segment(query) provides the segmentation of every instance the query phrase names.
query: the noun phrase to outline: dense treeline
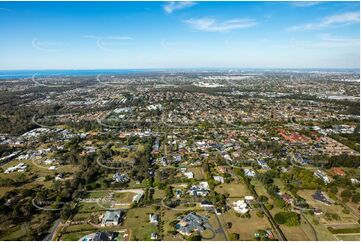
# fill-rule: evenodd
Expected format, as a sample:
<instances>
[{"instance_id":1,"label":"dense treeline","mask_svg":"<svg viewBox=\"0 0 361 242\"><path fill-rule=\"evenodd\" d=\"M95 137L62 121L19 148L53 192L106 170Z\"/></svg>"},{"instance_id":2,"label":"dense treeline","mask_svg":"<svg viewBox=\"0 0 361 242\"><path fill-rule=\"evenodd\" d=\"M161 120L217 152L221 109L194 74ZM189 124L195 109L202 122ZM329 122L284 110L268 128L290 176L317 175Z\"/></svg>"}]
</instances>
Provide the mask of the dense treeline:
<instances>
[{"instance_id":1,"label":"dense treeline","mask_svg":"<svg viewBox=\"0 0 361 242\"><path fill-rule=\"evenodd\" d=\"M338 167L347 167L356 168L360 167L360 157L358 156L340 155L338 156L334 156L330 157L328 162L325 166L325 168Z\"/></svg>"}]
</instances>

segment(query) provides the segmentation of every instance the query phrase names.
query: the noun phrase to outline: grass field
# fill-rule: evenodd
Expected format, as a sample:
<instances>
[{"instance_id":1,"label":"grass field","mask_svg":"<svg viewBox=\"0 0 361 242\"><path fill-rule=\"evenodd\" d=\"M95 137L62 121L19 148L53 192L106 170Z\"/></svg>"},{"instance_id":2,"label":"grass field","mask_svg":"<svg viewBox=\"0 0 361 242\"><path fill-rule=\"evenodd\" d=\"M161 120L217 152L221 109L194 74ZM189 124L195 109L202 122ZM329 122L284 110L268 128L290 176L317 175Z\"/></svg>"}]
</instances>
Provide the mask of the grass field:
<instances>
[{"instance_id":1,"label":"grass field","mask_svg":"<svg viewBox=\"0 0 361 242\"><path fill-rule=\"evenodd\" d=\"M67 227L66 227L65 231L66 233L75 232L88 231L92 230L96 230L98 228L94 228L92 225L88 224L84 223L86 224L71 225Z\"/></svg>"},{"instance_id":2,"label":"grass field","mask_svg":"<svg viewBox=\"0 0 361 242\"><path fill-rule=\"evenodd\" d=\"M277 178L275 179L274 180L274 185L276 185L280 190L280 192L284 193L288 192L287 191L284 184L281 179Z\"/></svg>"},{"instance_id":3,"label":"grass field","mask_svg":"<svg viewBox=\"0 0 361 242\"><path fill-rule=\"evenodd\" d=\"M101 211L97 212L93 212L85 213L78 213L73 216L72 221L84 221L88 220L91 216L95 216L98 217L104 213Z\"/></svg>"},{"instance_id":4,"label":"grass field","mask_svg":"<svg viewBox=\"0 0 361 242\"><path fill-rule=\"evenodd\" d=\"M101 211L105 211L106 210L102 208L96 203L90 203L80 202L78 206L78 212L81 213L88 213Z\"/></svg>"},{"instance_id":5,"label":"grass field","mask_svg":"<svg viewBox=\"0 0 361 242\"><path fill-rule=\"evenodd\" d=\"M86 193L85 198L94 198L94 199L106 197L109 193L109 191L104 191L100 190L98 191L94 191Z\"/></svg>"},{"instance_id":6,"label":"grass field","mask_svg":"<svg viewBox=\"0 0 361 242\"><path fill-rule=\"evenodd\" d=\"M189 168L186 170L194 173L194 178L198 180L204 180L206 178L203 170L202 167L193 167Z\"/></svg>"},{"instance_id":7,"label":"grass field","mask_svg":"<svg viewBox=\"0 0 361 242\"><path fill-rule=\"evenodd\" d=\"M225 194L229 194L230 197L243 197L247 195L251 195L251 194L246 186L242 182L238 183L233 182L228 184L224 183L217 186L216 185L215 191L218 193Z\"/></svg>"},{"instance_id":8,"label":"grass field","mask_svg":"<svg viewBox=\"0 0 361 242\"><path fill-rule=\"evenodd\" d=\"M235 212L233 211L235 210L230 210L223 214L222 217L225 222L226 223L231 222L233 226L229 229L227 229L228 234L229 233L236 233L240 234L240 240L254 240L254 233L259 229L263 230L271 228L271 226L268 221L266 217L261 218L256 215L256 211L254 210L251 211L251 218L243 218L237 217Z\"/></svg>"},{"instance_id":9,"label":"grass field","mask_svg":"<svg viewBox=\"0 0 361 242\"><path fill-rule=\"evenodd\" d=\"M149 213L154 213L154 210L151 208L134 208L128 210L124 224L122 227L125 227L131 230L131 240L150 240L150 234L153 232L157 232L158 230L157 226L153 225L149 223Z\"/></svg>"},{"instance_id":10,"label":"grass field","mask_svg":"<svg viewBox=\"0 0 361 242\"><path fill-rule=\"evenodd\" d=\"M331 223L341 223L339 224L346 223L355 223L357 222L357 218L356 218L350 213L351 214L346 214L342 212L344 208L340 205L334 204L330 206L324 204L324 203L317 201L312 198L312 194L314 194L315 190L302 190L297 193L302 197L305 198L308 204L313 207L321 209L323 211L323 215L321 215L322 221L322 223L326 224ZM340 216L340 220L334 221L330 221L326 220L324 215L326 212L330 213L334 213Z\"/></svg>"},{"instance_id":11,"label":"grass field","mask_svg":"<svg viewBox=\"0 0 361 242\"><path fill-rule=\"evenodd\" d=\"M311 234L307 234L306 231L303 230L301 226L294 226L290 227L285 225L281 225L280 227L287 239L287 240L292 241L308 241L313 239L309 238L313 235Z\"/></svg>"},{"instance_id":12,"label":"grass field","mask_svg":"<svg viewBox=\"0 0 361 242\"><path fill-rule=\"evenodd\" d=\"M153 195L153 199L162 199L164 198L166 194L164 190L159 190L161 189L156 188Z\"/></svg>"},{"instance_id":13,"label":"grass field","mask_svg":"<svg viewBox=\"0 0 361 242\"><path fill-rule=\"evenodd\" d=\"M261 195L269 197L269 196L265 188L264 189L264 185L259 181L255 179L252 179L251 184L254 185L256 191L259 196L261 196Z\"/></svg>"},{"instance_id":14,"label":"grass field","mask_svg":"<svg viewBox=\"0 0 361 242\"><path fill-rule=\"evenodd\" d=\"M318 239L318 240L323 241L328 241L337 240L335 236L334 237L327 228L322 224L318 222L318 218L315 216L307 214L305 214L305 216L312 225L316 231Z\"/></svg>"},{"instance_id":15,"label":"grass field","mask_svg":"<svg viewBox=\"0 0 361 242\"><path fill-rule=\"evenodd\" d=\"M117 203L131 203L133 198L136 194L136 193L129 192L119 193L115 192L114 195L114 201Z\"/></svg>"},{"instance_id":16,"label":"grass field","mask_svg":"<svg viewBox=\"0 0 361 242\"><path fill-rule=\"evenodd\" d=\"M336 236L338 240L349 241L360 241L360 234L344 234L342 235L336 235Z\"/></svg>"}]
</instances>

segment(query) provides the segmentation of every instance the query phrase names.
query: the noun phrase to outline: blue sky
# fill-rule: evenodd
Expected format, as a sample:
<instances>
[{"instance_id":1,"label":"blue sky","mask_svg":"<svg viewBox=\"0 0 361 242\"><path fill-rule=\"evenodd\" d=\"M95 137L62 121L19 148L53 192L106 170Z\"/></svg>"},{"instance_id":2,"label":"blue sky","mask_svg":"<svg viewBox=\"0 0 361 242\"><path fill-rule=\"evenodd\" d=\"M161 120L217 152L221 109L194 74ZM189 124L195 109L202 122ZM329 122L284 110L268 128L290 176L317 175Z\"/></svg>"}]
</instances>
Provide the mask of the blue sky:
<instances>
[{"instance_id":1,"label":"blue sky","mask_svg":"<svg viewBox=\"0 0 361 242\"><path fill-rule=\"evenodd\" d=\"M197 68L201 67L250 68L359 68L360 48L360 9L359 2L0 2L0 70L31 69L115 69L138 68Z\"/></svg>"}]
</instances>

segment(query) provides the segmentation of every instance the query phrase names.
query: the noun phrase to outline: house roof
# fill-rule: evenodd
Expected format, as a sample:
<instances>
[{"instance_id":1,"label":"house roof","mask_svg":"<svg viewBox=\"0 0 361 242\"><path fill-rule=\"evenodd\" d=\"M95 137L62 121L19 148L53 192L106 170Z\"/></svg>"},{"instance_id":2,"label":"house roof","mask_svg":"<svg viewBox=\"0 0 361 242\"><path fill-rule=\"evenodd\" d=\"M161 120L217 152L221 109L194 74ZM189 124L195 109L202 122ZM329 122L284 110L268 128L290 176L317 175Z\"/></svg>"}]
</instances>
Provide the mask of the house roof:
<instances>
[{"instance_id":1,"label":"house roof","mask_svg":"<svg viewBox=\"0 0 361 242\"><path fill-rule=\"evenodd\" d=\"M103 223L110 222L118 222L120 218L121 214L121 210L116 210L112 211L106 211L105 215L103 219Z\"/></svg>"}]
</instances>

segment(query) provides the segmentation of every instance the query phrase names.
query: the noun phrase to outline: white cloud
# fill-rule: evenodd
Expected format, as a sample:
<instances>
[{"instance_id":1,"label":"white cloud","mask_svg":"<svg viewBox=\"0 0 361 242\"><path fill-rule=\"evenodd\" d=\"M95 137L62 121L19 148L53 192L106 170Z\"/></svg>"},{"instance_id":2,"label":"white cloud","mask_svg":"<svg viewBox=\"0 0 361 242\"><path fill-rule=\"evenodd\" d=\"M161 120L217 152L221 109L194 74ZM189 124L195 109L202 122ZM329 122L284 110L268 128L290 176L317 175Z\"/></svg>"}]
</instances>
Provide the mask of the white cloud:
<instances>
[{"instance_id":1,"label":"white cloud","mask_svg":"<svg viewBox=\"0 0 361 242\"><path fill-rule=\"evenodd\" d=\"M64 47L67 47L71 45L68 43L60 42L42 41L38 41L35 37L32 41L32 44L33 48L37 49L37 50L49 52L55 52L63 50Z\"/></svg>"},{"instance_id":2,"label":"white cloud","mask_svg":"<svg viewBox=\"0 0 361 242\"><path fill-rule=\"evenodd\" d=\"M361 39L336 36L331 35L326 33L327 34L322 34L318 35L316 39L312 41L292 40L289 42L294 46L298 46L304 48L352 48L356 51L359 46L360 40Z\"/></svg>"},{"instance_id":3,"label":"white cloud","mask_svg":"<svg viewBox=\"0 0 361 242\"><path fill-rule=\"evenodd\" d=\"M190 7L194 6L196 4L195 2L187 1L181 1L177 2L172 1L168 2L163 6L164 11L169 14L174 12L175 11Z\"/></svg>"},{"instance_id":4,"label":"white cloud","mask_svg":"<svg viewBox=\"0 0 361 242\"><path fill-rule=\"evenodd\" d=\"M309 7L317 5L321 3L322 2L316 1L298 1L296 2L291 2L290 4L295 7Z\"/></svg>"},{"instance_id":5,"label":"white cloud","mask_svg":"<svg viewBox=\"0 0 361 242\"><path fill-rule=\"evenodd\" d=\"M228 32L232 30L239 29L248 28L256 25L258 23L257 22L251 19L232 19L221 22L218 22L216 19L208 17L207 18L189 19L184 22L190 25L194 28L201 31L208 32Z\"/></svg>"},{"instance_id":6,"label":"white cloud","mask_svg":"<svg viewBox=\"0 0 361 242\"><path fill-rule=\"evenodd\" d=\"M328 16L324 18L320 21L318 22L305 24L291 27L287 30L293 31L310 30L323 28L328 27L332 27L346 25L354 23L358 23L360 20L360 13L356 11L354 12L350 12Z\"/></svg>"}]
</instances>

